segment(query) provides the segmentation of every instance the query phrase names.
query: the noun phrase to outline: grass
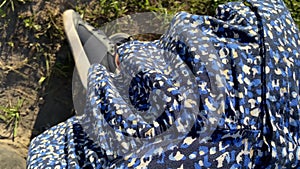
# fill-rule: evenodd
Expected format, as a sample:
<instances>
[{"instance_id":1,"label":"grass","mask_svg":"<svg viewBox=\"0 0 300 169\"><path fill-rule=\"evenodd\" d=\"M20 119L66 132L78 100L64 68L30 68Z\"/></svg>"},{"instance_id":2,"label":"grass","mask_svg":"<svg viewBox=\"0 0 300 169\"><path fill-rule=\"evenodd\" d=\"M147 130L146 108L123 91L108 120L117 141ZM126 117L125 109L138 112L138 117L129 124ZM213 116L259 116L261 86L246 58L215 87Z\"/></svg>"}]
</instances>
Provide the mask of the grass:
<instances>
[{"instance_id":1,"label":"grass","mask_svg":"<svg viewBox=\"0 0 300 169\"><path fill-rule=\"evenodd\" d=\"M13 12L15 9L15 5L20 3L24 4L27 0L4 0L0 5L0 9L1 9L6 6L10 6L10 8Z\"/></svg>"},{"instance_id":2,"label":"grass","mask_svg":"<svg viewBox=\"0 0 300 169\"><path fill-rule=\"evenodd\" d=\"M11 104L7 106L3 107L4 106L0 106L0 111L2 111L2 114L0 114L0 119L5 122L7 126L5 127L9 129L10 128L12 129L12 133L13 139L16 137L19 123L20 121L20 110L23 104L24 99L18 99L18 101L16 105L11 105Z\"/></svg>"}]
</instances>

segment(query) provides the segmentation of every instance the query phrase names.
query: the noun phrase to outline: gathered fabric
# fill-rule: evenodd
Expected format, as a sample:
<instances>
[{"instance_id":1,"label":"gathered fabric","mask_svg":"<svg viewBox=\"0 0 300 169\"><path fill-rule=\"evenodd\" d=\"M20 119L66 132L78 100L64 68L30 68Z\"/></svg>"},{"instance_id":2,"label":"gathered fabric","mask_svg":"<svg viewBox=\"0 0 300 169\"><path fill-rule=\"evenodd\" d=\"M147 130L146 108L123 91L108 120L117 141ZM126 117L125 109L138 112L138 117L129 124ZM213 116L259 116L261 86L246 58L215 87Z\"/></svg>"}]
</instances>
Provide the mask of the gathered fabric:
<instances>
[{"instance_id":1,"label":"gathered fabric","mask_svg":"<svg viewBox=\"0 0 300 169\"><path fill-rule=\"evenodd\" d=\"M92 65L89 71L86 110L49 129L31 141L26 168L189 168L300 168L300 98L299 94L300 64L300 33L284 3L280 0L249 0L241 2L231 2L217 7L215 16L196 15L185 12L177 13L172 20L168 29L158 40L145 42L136 40L124 43L117 48L121 65L116 73L111 73L103 66L99 64Z\"/></svg>"}]
</instances>

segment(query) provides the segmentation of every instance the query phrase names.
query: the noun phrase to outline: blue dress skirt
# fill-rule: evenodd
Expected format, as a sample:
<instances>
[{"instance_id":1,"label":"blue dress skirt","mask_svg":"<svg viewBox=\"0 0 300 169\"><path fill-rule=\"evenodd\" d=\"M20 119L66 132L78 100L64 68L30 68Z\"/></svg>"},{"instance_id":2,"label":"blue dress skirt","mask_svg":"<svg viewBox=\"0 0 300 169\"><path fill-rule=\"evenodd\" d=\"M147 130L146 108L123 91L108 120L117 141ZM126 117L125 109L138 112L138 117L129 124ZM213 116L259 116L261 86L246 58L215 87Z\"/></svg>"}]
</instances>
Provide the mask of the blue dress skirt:
<instances>
[{"instance_id":1,"label":"blue dress skirt","mask_svg":"<svg viewBox=\"0 0 300 169\"><path fill-rule=\"evenodd\" d=\"M119 70L114 74L109 72L99 64L91 66L89 73L89 79L85 112L77 115L55 126L33 139L30 144L27 162L27 168L149 168L294 168L300 168L300 98L299 94L300 64L300 34L287 8L281 0L248 0L243 2L231 2L217 7L215 16L203 16L180 12L174 16L167 31L157 40L148 42L136 41L127 42L117 47L121 63Z\"/></svg>"}]
</instances>

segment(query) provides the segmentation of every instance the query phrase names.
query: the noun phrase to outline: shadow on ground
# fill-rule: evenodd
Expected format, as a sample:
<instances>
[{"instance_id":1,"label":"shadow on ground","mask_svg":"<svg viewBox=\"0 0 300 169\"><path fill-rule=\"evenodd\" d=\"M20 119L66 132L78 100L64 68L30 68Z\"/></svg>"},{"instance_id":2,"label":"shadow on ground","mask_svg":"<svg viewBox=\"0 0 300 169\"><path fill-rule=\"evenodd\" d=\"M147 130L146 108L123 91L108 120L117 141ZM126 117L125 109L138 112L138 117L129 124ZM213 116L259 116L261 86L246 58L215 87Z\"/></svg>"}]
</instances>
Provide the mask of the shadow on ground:
<instances>
[{"instance_id":1,"label":"shadow on ground","mask_svg":"<svg viewBox=\"0 0 300 169\"><path fill-rule=\"evenodd\" d=\"M50 77L46 83L48 83L46 88L40 96L39 101L39 106L40 108L36 118L34 126L32 132L31 139L40 134L44 131L57 124L64 121L74 115L74 111L72 97L72 82L73 66L74 64L70 54L68 46L65 44L57 54L57 59ZM66 42L63 43L66 44Z\"/></svg>"}]
</instances>

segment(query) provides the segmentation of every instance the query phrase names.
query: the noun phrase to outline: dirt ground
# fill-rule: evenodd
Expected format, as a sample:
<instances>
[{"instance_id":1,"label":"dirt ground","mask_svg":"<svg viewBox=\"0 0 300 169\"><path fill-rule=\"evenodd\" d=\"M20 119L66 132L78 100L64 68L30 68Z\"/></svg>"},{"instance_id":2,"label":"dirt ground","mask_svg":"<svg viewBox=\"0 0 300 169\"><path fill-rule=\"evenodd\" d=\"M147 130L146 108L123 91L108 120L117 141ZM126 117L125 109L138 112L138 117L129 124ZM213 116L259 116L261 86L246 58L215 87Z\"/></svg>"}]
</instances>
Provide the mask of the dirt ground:
<instances>
[{"instance_id":1,"label":"dirt ground","mask_svg":"<svg viewBox=\"0 0 300 169\"><path fill-rule=\"evenodd\" d=\"M52 26L56 24L61 24L62 12L66 9L74 7L75 2L58 0L51 1L44 1L34 0L25 4L19 3L14 4L14 11L8 6L6 16L0 19L0 106L6 108L14 108L18 106L18 102L23 102L16 111L20 116L19 125L17 126L17 133L13 134L15 126L14 119L6 121L2 119L0 121L0 144L15 150L22 158L26 159L30 139L34 137L50 127L68 118L74 113L73 108L71 89L73 66L70 52L62 31ZM38 25L47 26L48 21L52 27L42 28ZM56 36L59 32L61 36Z\"/></svg>"}]
</instances>

